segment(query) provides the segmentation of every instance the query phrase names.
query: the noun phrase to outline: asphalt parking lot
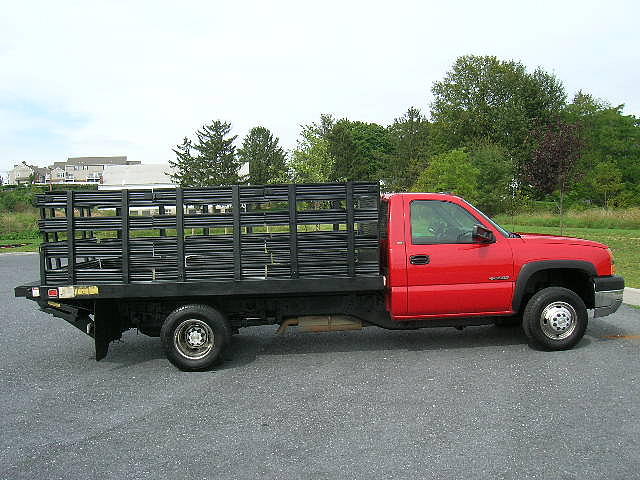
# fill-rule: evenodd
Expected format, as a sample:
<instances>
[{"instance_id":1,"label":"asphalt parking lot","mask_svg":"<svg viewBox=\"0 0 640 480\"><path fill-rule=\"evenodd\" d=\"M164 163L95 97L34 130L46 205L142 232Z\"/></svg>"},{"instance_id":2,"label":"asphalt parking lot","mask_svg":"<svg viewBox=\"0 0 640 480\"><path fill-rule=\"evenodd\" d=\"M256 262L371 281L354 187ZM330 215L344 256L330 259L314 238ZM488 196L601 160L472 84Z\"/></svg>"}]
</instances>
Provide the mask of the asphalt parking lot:
<instances>
[{"instance_id":1,"label":"asphalt parking lot","mask_svg":"<svg viewBox=\"0 0 640 480\"><path fill-rule=\"evenodd\" d=\"M548 353L530 349L521 330L486 327L390 332L371 327L358 332L311 334L290 331L278 338L273 327L245 329L235 339L223 367L204 373L181 373L164 359L158 340L128 331L121 343L113 344L106 359L95 363L91 339L59 319L40 313L32 302L13 298L13 286L38 278L36 255L0 255L0 296L2 300L0 356L0 479L172 478L349 479L401 478L548 479L640 478L640 310L624 306L613 316L592 320L584 340L572 351Z\"/></svg>"}]
</instances>

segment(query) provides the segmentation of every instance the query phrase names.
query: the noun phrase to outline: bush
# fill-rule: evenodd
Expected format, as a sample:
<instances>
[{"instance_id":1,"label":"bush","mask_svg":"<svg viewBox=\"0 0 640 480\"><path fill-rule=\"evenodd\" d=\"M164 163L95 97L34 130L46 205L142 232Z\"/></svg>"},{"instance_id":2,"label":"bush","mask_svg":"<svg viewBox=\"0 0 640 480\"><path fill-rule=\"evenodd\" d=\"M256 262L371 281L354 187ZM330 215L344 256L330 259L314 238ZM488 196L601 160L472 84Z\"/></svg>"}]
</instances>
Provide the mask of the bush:
<instances>
[{"instance_id":1,"label":"bush","mask_svg":"<svg viewBox=\"0 0 640 480\"><path fill-rule=\"evenodd\" d=\"M24 212L35 207L35 196L36 192L32 189L28 188L18 188L1 192L0 193L0 212Z\"/></svg>"},{"instance_id":2,"label":"bush","mask_svg":"<svg viewBox=\"0 0 640 480\"><path fill-rule=\"evenodd\" d=\"M0 213L0 235L3 240L18 240L26 238L39 238L39 232L37 224L38 216L36 210L32 210L27 212L13 213Z\"/></svg>"}]
</instances>

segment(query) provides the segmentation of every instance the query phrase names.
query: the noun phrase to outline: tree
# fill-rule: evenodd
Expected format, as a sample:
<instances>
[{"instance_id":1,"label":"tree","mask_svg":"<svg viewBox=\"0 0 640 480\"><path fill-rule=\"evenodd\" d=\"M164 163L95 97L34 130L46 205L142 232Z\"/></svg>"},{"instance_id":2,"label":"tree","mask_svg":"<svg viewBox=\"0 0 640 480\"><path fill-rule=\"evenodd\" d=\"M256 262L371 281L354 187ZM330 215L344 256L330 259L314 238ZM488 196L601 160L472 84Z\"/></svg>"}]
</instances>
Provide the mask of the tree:
<instances>
[{"instance_id":1,"label":"tree","mask_svg":"<svg viewBox=\"0 0 640 480\"><path fill-rule=\"evenodd\" d=\"M480 172L478 168L473 165L470 159L469 154L462 149L456 149L445 153L437 155L429 159L429 165L420 175L412 190L420 192L439 192L443 191L450 192L463 197L468 201L475 202L478 196L478 181Z\"/></svg>"},{"instance_id":2,"label":"tree","mask_svg":"<svg viewBox=\"0 0 640 480\"><path fill-rule=\"evenodd\" d=\"M477 199L478 206L486 213L492 215L506 211L511 205L514 177L514 165L513 158L504 147L491 143L480 143L470 151L469 156L472 163L478 170Z\"/></svg>"},{"instance_id":3,"label":"tree","mask_svg":"<svg viewBox=\"0 0 640 480\"><path fill-rule=\"evenodd\" d=\"M594 201L600 204L608 204L615 193L615 203L631 205L640 203L640 122L635 116L622 114L623 105L615 107L584 92L578 92L571 103L565 109L563 116L566 120L580 126L580 135L583 142L582 152L577 169L585 174L583 178L575 184L571 195L574 200ZM613 172L614 178L618 178L616 172L620 173L619 186L615 191L608 189L604 203L605 193L597 187L593 180L598 176L605 182L609 172ZM606 166L601 167L602 162Z\"/></svg>"},{"instance_id":4,"label":"tree","mask_svg":"<svg viewBox=\"0 0 640 480\"><path fill-rule=\"evenodd\" d=\"M539 68L530 74L520 62L498 60L495 56L480 56L469 55L459 57L443 80L433 84L432 118L438 125L438 135L452 147L466 146L475 141L482 140L501 145L523 159L527 153L520 151L533 125L547 122L560 112L566 101L566 95L562 83L554 76Z\"/></svg>"},{"instance_id":5,"label":"tree","mask_svg":"<svg viewBox=\"0 0 640 480\"><path fill-rule=\"evenodd\" d=\"M238 156L240 164L248 163L249 167L249 171L248 180L250 184L255 185L286 182L288 178L285 152L279 145L279 139L272 134L269 130L263 127L254 127L247 135L244 139L242 147L238 151Z\"/></svg>"},{"instance_id":6,"label":"tree","mask_svg":"<svg viewBox=\"0 0 640 480\"><path fill-rule=\"evenodd\" d=\"M422 170L426 167L427 159L433 152L430 134L430 125L427 119L418 108L410 107L404 115L394 120L393 124L388 127L389 139L393 146L385 175L385 182L389 191L406 191L415 183Z\"/></svg>"},{"instance_id":7,"label":"tree","mask_svg":"<svg viewBox=\"0 0 640 480\"><path fill-rule=\"evenodd\" d=\"M560 195L560 203L559 207L561 219L560 226L562 235L562 216L564 212L564 196L570 180L576 180L571 176L580 157L583 144L580 138L578 125L567 123L558 118L554 122L539 126L531 132L531 141L533 147L530 161L523 165L523 175L526 181L537 191L544 194L550 194L558 188Z\"/></svg>"},{"instance_id":8,"label":"tree","mask_svg":"<svg viewBox=\"0 0 640 480\"><path fill-rule=\"evenodd\" d=\"M292 157L290 162L291 174L295 182L302 183L321 183L329 181L334 164L334 160L329 151L329 143L327 136L335 123L331 115L326 114L322 114L320 122L301 126L302 130L299 138L297 142L297 146L292 153Z\"/></svg>"},{"instance_id":9,"label":"tree","mask_svg":"<svg viewBox=\"0 0 640 480\"><path fill-rule=\"evenodd\" d=\"M196 141L185 137L182 143L173 150L176 155L176 161L168 161L173 170L170 176L173 181L183 186L199 187L213 185L227 185L237 183L239 179L238 175L239 165L236 155L234 143L237 136L228 136L231 129L230 123L216 120L196 131Z\"/></svg>"},{"instance_id":10,"label":"tree","mask_svg":"<svg viewBox=\"0 0 640 480\"><path fill-rule=\"evenodd\" d=\"M593 192L603 197L603 205L608 209L610 200L613 195L623 189L622 178L622 173L618 168L615 162L609 161L597 164L595 168L587 175L586 182L591 188Z\"/></svg>"},{"instance_id":11,"label":"tree","mask_svg":"<svg viewBox=\"0 0 640 480\"><path fill-rule=\"evenodd\" d=\"M337 122L327 134L328 146L328 152L334 160L334 164L330 177L332 181L376 181L381 179L386 169L386 164L393 147L387 135L386 129L378 124L342 119Z\"/></svg>"}]
</instances>

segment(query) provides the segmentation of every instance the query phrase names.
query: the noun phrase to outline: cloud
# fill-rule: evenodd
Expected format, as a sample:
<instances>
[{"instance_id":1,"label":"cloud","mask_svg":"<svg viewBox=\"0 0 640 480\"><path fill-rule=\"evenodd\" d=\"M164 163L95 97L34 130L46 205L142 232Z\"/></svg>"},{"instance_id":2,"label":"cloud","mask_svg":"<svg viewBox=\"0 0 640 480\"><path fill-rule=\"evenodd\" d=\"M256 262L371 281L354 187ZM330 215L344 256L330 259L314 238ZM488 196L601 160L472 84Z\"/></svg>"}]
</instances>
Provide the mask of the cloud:
<instances>
[{"instance_id":1,"label":"cloud","mask_svg":"<svg viewBox=\"0 0 640 480\"><path fill-rule=\"evenodd\" d=\"M582 88L615 103L626 102L630 113L639 112L637 30L634 24L639 9L631 2L552 3L546 0L526 4L502 2L351 2L329 0L315 3L295 1L177 2L142 1L130 2L13 2L4 6L0 24L0 125L0 170L23 160L43 164L71 156L124 154L135 160L160 163L172 158L171 147L208 120L229 120L240 137L257 124L271 129L289 149L295 145L299 124L314 121L324 112L387 124L413 104L428 109L430 85L441 77L459 54L495 54L554 71L566 84L570 92Z\"/></svg>"}]
</instances>

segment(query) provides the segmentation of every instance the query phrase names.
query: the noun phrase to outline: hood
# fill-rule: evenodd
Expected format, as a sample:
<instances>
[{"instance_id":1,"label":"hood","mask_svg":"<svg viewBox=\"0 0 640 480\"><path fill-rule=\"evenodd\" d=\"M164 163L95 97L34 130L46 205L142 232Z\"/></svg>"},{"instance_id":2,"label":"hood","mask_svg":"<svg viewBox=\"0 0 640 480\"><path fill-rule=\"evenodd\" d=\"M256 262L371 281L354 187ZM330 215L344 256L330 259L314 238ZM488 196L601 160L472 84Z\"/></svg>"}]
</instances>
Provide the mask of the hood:
<instances>
[{"instance_id":1,"label":"hood","mask_svg":"<svg viewBox=\"0 0 640 480\"><path fill-rule=\"evenodd\" d=\"M526 243L535 244L551 244L574 245L594 247L606 249L608 246L598 242L579 238L543 234L523 233L518 233Z\"/></svg>"}]
</instances>

